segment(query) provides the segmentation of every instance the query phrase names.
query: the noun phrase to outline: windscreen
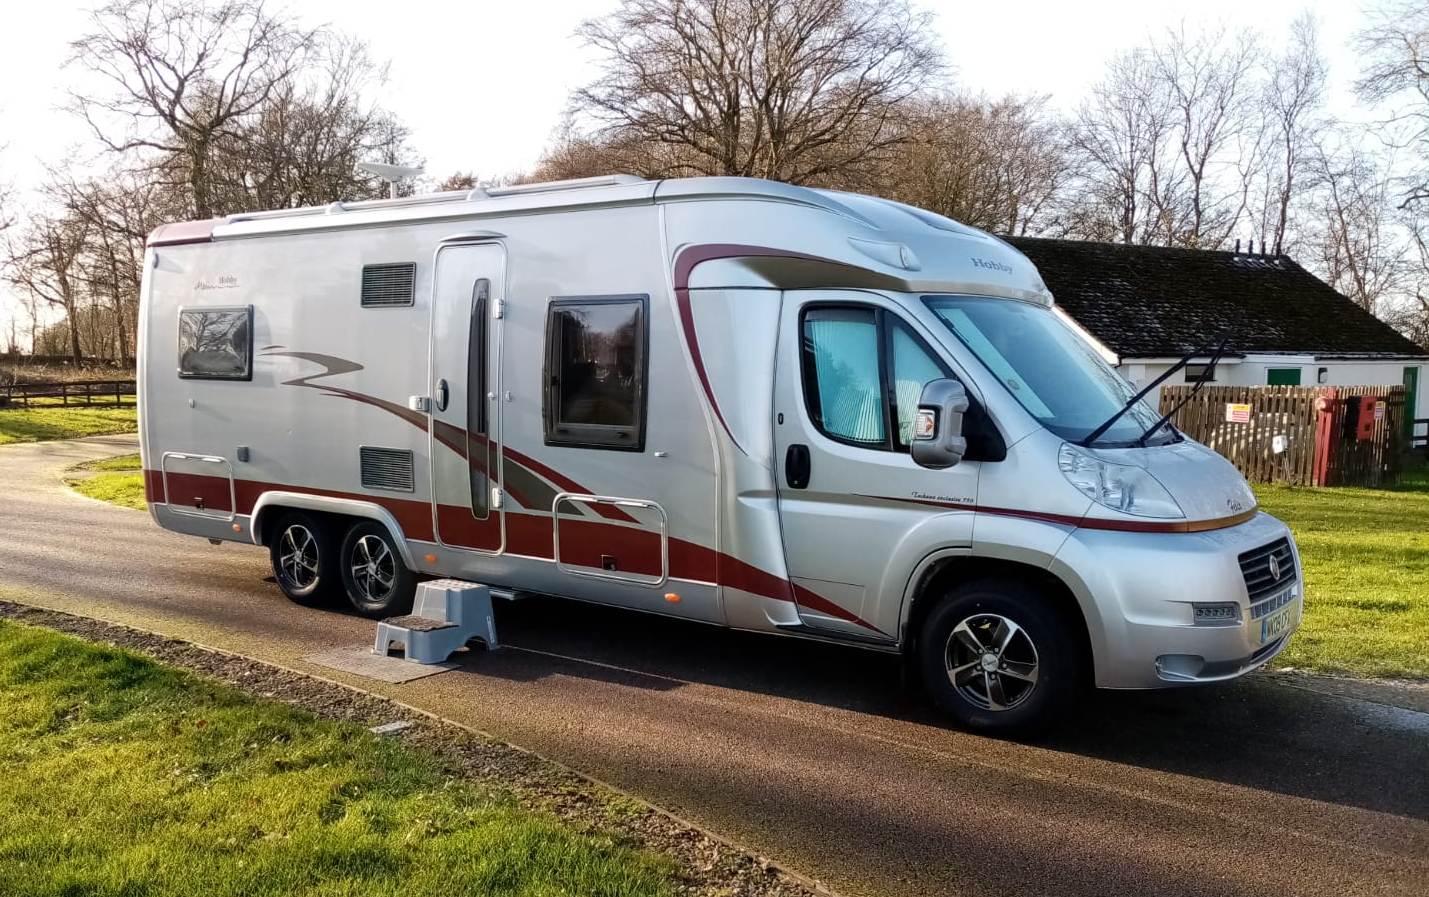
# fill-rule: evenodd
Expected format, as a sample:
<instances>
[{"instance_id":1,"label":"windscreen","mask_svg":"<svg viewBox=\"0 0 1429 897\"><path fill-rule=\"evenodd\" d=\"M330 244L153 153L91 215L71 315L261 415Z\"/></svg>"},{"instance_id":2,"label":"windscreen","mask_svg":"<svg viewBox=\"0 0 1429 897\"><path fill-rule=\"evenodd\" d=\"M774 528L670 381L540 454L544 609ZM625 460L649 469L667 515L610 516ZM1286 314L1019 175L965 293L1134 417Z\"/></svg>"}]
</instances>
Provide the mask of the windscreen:
<instances>
[{"instance_id":1,"label":"windscreen","mask_svg":"<svg viewBox=\"0 0 1429 897\"><path fill-rule=\"evenodd\" d=\"M1016 301L985 298L930 296L924 301L949 329L1011 393L1028 412L1052 432L1069 441L1083 440L1131 399L1136 391L1096 351L1048 308ZM1143 402L1138 402L1096 441L1100 444L1131 444L1160 417ZM1178 438L1168 429L1163 429L1153 441L1160 444Z\"/></svg>"}]
</instances>

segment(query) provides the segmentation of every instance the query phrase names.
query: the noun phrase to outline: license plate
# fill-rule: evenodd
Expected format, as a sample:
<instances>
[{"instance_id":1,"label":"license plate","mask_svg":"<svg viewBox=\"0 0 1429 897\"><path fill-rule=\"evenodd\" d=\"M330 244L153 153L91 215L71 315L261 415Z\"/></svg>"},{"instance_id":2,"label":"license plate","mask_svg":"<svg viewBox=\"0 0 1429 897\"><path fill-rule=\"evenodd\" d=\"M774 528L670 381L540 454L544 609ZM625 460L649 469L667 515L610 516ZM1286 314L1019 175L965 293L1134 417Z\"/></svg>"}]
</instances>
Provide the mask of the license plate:
<instances>
[{"instance_id":1,"label":"license plate","mask_svg":"<svg viewBox=\"0 0 1429 897\"><path fill-rule=\"evenodd\" d=\"M1263 645L1280 638L1293 629L1297 622L1301 604L1299 600L1294 600L1261 620L1260 644Z\"/></svg>"}]
</instances>

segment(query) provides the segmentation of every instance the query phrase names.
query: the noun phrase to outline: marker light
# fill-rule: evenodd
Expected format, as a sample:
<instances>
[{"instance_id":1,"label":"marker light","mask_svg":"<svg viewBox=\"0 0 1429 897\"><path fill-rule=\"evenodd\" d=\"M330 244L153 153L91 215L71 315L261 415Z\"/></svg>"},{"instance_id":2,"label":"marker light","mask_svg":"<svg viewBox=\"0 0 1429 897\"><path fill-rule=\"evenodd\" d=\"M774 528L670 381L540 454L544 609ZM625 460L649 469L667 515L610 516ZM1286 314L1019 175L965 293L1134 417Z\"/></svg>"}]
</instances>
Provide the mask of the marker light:
<instances>
[{"instance_id":1,"label":"marker light","mask_svg":"<svg viewBox=\"0 0 1429 897\"><path fill-rule=\"evenodd\" d=\"M670 603L679 603L681 600L681 596L677 593L671 592L664 595L665 600Z\"/></svg>"},{"instance_id":2,"label":"marker light","mask_svg":"<svg viewBox=\"0 0 1429 897\"><path fill-rule=\"evenodd\" d=\"M1185 515L1165 487L1143 468L1110 462L1094 456L1069 443L1064 443L1059 451L1058 464L1068 481L1091 500L1107 508L1138 516L1157 518L1181 518Z\"/></svg>"},{"instance_id":3,"label":"marker light","mask_svg":"<svg viewBox=\"0 0 1429 897\"><path fill-rule=\"evenodd\" d=\"M914 424L914 438L924 440L934 439L936 436L937 410L929 408L919 408L916 413Z\"/></svg>"}]
</instances>

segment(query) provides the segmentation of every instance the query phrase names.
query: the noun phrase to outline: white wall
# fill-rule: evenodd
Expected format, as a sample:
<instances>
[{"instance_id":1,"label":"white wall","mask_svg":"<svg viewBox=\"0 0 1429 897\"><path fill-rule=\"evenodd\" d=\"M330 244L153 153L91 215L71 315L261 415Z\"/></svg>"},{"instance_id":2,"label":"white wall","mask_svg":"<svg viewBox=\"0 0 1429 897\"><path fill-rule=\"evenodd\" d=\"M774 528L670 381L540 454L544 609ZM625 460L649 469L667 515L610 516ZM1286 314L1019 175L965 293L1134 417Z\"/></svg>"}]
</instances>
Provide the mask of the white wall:
<instances>
[{"instance_id":1,"label":"white wall","mask_svg":"<svg viewBox=\"0 0 1429 897\"><path fill-rule=\"evenodd\" d=\"M1318 368L1326 368L1326 386L1386 386L1403 384L1403 372L1406 367L1419 367L1415 419L1429 418L1429 362L1398 361L1354 361L1316 360L1312 355L1286 356L1252 355L1242 359L1223 360L1217 367L1215 385L1266 385L1269 368L1301 368L1301 386L1320 386L1317 380ZM1141 387L1170 368L1175 360L1156 359L1144 362L1124 361L1117 369L1134 384ZM1164 385L1180 385L1189 382L1183 370L1172 375ZM1147 397L1153 408L1159 401L1159 387Z\"/></svg>"}]
</instances>

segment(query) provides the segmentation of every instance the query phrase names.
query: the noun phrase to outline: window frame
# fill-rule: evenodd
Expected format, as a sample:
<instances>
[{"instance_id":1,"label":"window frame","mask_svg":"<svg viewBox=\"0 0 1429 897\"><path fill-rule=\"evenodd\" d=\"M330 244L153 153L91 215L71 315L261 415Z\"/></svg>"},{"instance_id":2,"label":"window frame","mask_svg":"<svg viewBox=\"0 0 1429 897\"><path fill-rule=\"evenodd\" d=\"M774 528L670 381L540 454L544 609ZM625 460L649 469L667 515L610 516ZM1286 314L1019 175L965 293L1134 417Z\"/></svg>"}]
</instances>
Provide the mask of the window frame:
<instances>
[{"instance_id":1,"label":"window frame","mask_svg":"<svg viewBox=\"0 0 1429 897\"><path fill-rule=\"evenodd\" d=\"M648 293L564 296L551 297L547 305L543 370L543 433L545 445L552 446L613 451L644 452L648 420L650 353L650 298ZM641 322L637 328L638 370L635 380L637 394L634 406L636 417L634 425L630 427L592 424L560 425L558 418L560 407L559 359L555 329L561 309L603 305L637 305ZM608 434L630 433L634 438L617 442L618 436L609 436L610 441L590 438L590 434L603 432ZM569 434L560 434L559 429L566 429Z\"/></svg>"},{"instance_id":2,"label":"window frame","mask_svg":"<svg viewBox=\"0 0 1429 897\"><path fill-rule=\"evenodd\" d=\"M897 401L893 351L894 329L901 327L921 350L934 361L946 377L967 385L970 380L959 373L932 345L904 315L876 304L866 302L830 300L807 303L800 309L798 320L801 389L806 413L820 436L851 447L911 456L911 445L900 442L898 435ZM824 427L821 415L817 412L817 379L804 338L804 326L807 313L815 310L841 307L866 309L873 312L878 335L880 386L883 398L882 407L885 419L883 444L851 440L828 432ZM969 410L964 416L964 435L969 438L969 448L964 460L997 462L1006 458L1006 441L989 413L969 389Z\"/></svg>"},{"instance_id":3,"label":"window frame","mask_svg":"<svg viewBox=\"0 0 1429 897\"><path fill-rule=\"evenodd\" d=\"M1183 379L1185 384L1195 384L1199 380L1200 372L1208 372L1204 382L1209 385L1217 382L1217 365L1202 363L1187 363L1183 369ZM1194 369L1196 373L1192 374Z\"/></svg>"},{"instance_id":4,"label":"window frame","mask_svg":"<svg viewBox=\"0 0 1429 897\"><path fill-rule=\"evenodd\" d=\"M255 336L254 329L255 316L254 305L237 306L179 306L176 320L176 370L178 378L184 380L201 380L223 382L249 382L253 381ZM184 367L183 321L186 314L215 314L217 313L241 313L246 315L247 342L245 364L245 372L240 375L228 375L186 371Z\"/></svg>"}]
</instances>

